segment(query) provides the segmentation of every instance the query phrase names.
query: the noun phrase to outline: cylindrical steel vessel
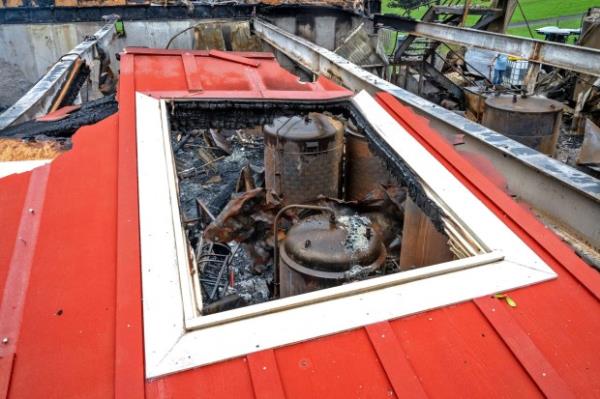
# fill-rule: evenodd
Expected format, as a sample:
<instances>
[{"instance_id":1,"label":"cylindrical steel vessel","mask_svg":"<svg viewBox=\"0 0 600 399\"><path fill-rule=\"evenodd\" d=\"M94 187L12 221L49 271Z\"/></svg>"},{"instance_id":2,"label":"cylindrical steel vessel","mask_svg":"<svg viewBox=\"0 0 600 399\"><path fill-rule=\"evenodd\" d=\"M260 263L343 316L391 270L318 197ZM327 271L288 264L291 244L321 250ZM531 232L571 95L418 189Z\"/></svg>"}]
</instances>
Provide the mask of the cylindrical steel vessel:
<instances>
[{"instance_id":1,"label":"cylindrical steel vessel","mask_svg":"<svg viewBox=\"0 0 600 399\"><path fill-rule=\"evenodd\" d=\"M560 130L563 105L556 101L541 97L529 97L523 98L519 96L501 95L503 96L491 96L487 98L482 124L534 149L549 155L553 155Z\"/></svg>"},{"instance_id":2,"label":"cylindrical steel vessel","mask_svg":"<svg viewBox=\"0 0 600 399\"><path fill-rule=\"evenodd\" d=\"M343 123L338 120L320 113L311 113L307 116L280 117L275 119L273 123L265 126L265 182L269 201L276 198L284 205L305 203L322 195L329 197L339 198L343 148Z\"/></svg>"},{"instance_id":3,"label":"cylindrical steel vessel","mask_svg":"<svg viewBox=\"0 0 600 399\"><path fill-rule=\"evenodd\" d=\"M369 148L366 137L353 133L346 135L346 187L346 199L350 201L364 199L366 195L383 184L389 184L393 183L393 178L382 159L373 154Z\"/></svg>"},{"instance_id":4,"label":"cylindrical steel vessel","mask_svg":"<svg viewBox=\"0 0 600 399\"><path fill-rule=\"evenodd\" d=\"M338 216L335 223L331 223L329 216L321 214L309 217L300 221L289 230L286 238L279 246L279 262L280 296L285 297L339 285L345 282L362 279L377 270L384 264L386 257L386 249L378 233L372 227L368 218L356 215L350 216Z\"/></svg>"}]
</instances>

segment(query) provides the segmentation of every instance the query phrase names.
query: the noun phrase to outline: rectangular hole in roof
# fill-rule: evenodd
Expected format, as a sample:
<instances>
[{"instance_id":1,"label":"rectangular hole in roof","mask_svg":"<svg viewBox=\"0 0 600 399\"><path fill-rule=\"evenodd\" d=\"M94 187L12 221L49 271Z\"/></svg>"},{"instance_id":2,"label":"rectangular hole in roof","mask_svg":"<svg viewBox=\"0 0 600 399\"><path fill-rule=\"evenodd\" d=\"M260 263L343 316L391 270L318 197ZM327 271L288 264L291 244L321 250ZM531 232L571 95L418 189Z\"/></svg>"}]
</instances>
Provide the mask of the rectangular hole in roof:
<instances>
[{"instance_id":1,"label":"rectangular hole in roof","mask_svg":"<svg viewBox=\"0 0 600 399\"><path fill-rule=\"evenodd\" d=\"M159 100L140 93L136 96L138 173L146 371L149 378L410 314L555 278L555 274L532 250L365 92L339 102L272 102ZM313 205L312 209L290 208L277 220L279 268L273 268L275 217L286 205Z\"/></svg>"},{"instance_id":2,"label":"rectangular hole in roof","mask_svg":"<svg viewBox=\"0 0 600 399\"><path fill-rule=\"evenodd\" d=\"M346 108L337 106L281 106L276 104L266 107L234 105L218 110L205 103L175 102L171 109L169 138L174 157L179 209L186 238L196 316L206 315L387 275L483 253L483 246L426 196L428 191L408 171L384 160L368 137L368 126L356 120Z\"/></svg>"}]
</instances>

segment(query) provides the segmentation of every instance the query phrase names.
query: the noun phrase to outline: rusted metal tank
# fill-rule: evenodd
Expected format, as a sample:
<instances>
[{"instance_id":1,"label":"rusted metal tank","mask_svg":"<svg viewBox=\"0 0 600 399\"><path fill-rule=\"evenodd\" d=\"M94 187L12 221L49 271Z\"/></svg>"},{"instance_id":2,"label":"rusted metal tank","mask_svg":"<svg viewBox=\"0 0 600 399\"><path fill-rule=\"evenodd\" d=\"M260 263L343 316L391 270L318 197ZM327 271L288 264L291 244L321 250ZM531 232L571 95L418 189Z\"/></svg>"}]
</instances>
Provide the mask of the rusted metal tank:
<instances>
[{"instance_id":1,"label":"rusted metal tank","mask_svg":"<svg viewBox=\"0 0 600 399\"><path fill-rule=\"evenodd\" d=\"M315 215L302 220L289 230L286 239L279 245L279 260L280 296L285 297L339 285L345 282L362 279L382 267L386 258L386 249L378 233L372 227L368 218L356 215L348 216L338 216L333 223L327 215Z\"/></svg>"},{"instance_id":2,"label":"rusted metal tank","mask_svg":"<svg viewBox=\"0 0 600 399\"><path fill-rule=\"evenodd\" d=\"M525 97L505 95L488 97L483 117L482 124L534 149L549 155L553 155L560 130L563 105L556 101L541 97Z\"/></svg>"},{"instance_id":3,"label":"rusted metal tank","mask_svg":"<svg viewBox=\"0 0 600 399\"><path fill-rule=\"evenodd\" d=\"M316 198L320 195L339 198L343 148L343 123L336 119L320 113L311 113L307 116L280 117L275 119L273 123L264 127L265 136L265 180L268 201L279 199L283 205L304 203Z\"/></svg>"},{"instance_id":4,"label":"rusted metal tank","mask_svg":"<svg viewBox=\"0 0 600 399\"><path fill-rule=\"evenodd\" d=\"M346 136L346 182L345 191L347 200L363 200L367 194L383 184L392 184L393 178L382 159L373 154L369 148L367 138L354 132L350 132Z\"/></svg>"}]
</instances>

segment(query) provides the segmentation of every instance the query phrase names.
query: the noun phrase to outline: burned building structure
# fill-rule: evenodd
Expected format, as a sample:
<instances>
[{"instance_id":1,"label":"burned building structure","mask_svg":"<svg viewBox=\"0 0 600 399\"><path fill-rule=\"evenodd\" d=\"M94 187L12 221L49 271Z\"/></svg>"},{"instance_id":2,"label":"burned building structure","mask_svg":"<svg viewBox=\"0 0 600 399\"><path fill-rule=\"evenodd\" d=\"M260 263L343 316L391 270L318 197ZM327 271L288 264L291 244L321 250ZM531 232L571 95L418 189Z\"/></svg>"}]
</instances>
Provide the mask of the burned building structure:
<instances>
[{"instance_id":1,"label":"burned building structure","mask_svg":"<svg viewBox=\"0 0 600 399\"><path fill-rule=\"evenodd\" d=\"M39 3L4 2L0 8L0 60L15 70L27 92L0 115L0 214L5 239L0 242L0 338L0 397L62 396L133 397L205 396L210 397L354 397L467 395L469 390L483 396L582 396L599 391L596 330L598 324L600 221L597 136L600 51L595 48L597 9L588 12L578 46L504 35L517 1L495 0L483 5L445 1L428 3L422 20L382 13L379 0L136 3L120 0L101 3L57 0ZM484 70L486 53L512 55L512 72L499 84ZM60 344L34 337L32 325L41 324ZM510 383L493 384L496 373L504 373ZM467 387L475 375L483 382Z\"/></svg>"}]
</instances>

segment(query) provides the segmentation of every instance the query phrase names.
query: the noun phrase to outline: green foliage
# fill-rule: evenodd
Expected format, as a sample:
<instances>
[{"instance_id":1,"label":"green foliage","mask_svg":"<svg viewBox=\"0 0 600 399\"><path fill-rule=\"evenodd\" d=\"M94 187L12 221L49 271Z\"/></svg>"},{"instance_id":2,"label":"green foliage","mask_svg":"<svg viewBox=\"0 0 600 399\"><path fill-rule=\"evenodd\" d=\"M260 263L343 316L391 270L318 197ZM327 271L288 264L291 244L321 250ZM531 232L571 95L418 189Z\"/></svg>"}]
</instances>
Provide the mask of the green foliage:
<instances>
[{"instance_id":1,"label":"green foliage","mask_svg":"<svg viewBox=\"0 0 600 399\"><path fill-rule=\"evenodd\" d=\"M588 8L599 5L600 0L519 0L525 14L526 19L531 23L531 27L535 38L541 39L543 37L535 33L535 29L540 27L552 25L567 28L578 28L580 25L580 18L582 14L586 12ZM421 18L428 8L428 6L423 6L415 8L407 6L403 6L404 3L419 3L419 0L382 0L382 12L403 15L409 15L416 19ZM527 27L521 27L509 28L507 32L509 34L520 36L530 37ZM556 18L564 16L575 16L572 18L554 22L546 22L538 23L537 20ZM523 22L524 18L519 9L517 8L512 18L511 22ZM472 0L471 4L489 6L491 0ZM474 16L469 16L467 27L478 19Z\"/></svg>"}]
</instances>

